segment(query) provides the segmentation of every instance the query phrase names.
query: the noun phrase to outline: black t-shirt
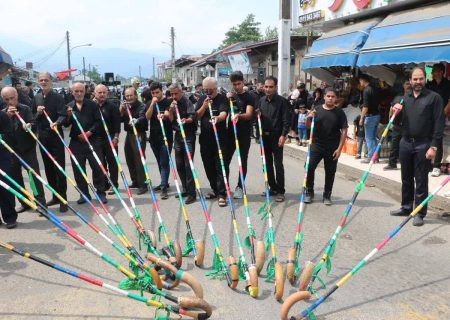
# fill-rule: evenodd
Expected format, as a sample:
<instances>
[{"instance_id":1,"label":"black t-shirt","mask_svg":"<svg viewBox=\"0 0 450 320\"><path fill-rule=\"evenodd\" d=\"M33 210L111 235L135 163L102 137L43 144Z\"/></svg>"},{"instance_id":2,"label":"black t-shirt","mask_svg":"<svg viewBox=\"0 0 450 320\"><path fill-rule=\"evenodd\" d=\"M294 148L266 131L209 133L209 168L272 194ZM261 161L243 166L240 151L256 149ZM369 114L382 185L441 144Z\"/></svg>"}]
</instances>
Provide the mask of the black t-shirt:
<instances>
[{"instance_id":1,"label":"black t-shirt","mask_svg":"<svg viewBox=\"0 0 450 320\"><path fill-rule=\"evenodd\" d=\"M255 103L254 98L249 92L244 92L241 94L236 94L232 99L234 108L233 109L235 114L246 114L247 106L249 105L253 107ZM244 120L240 119L237 123L237 128L238 134L245 133L245 134L250 133L252 126L252 120ZM233 127L231 121L228 127L229 131L233 131ZM231 117L231 112L230 115Z\"/></svg>"},{"instance_id":2,"label":"black t-shirt","mask_svg":"<svg viewBox=\"0 0 450 320\"><path fill-rule=\"evenodd\" d=\"M163 142L163 136L162 131L159 120L157 117L157 110L155 105L152 115L150 119L150 135L149 140L155 142ZM163 121L166 136L169 141L173 141L172 127L172 123L167 119ZM171 102L168 98L162 98L164 99L157 103L161 114L162 114L169 109ZM147 110L149 106L145 109Z\"/></svg>"},{"instance_id":3,"label":"black t-shirt","mask_svg":"<svg viewBox=\"0 0 450 320\"><path fill-rule=\"evenodd\" d=\"M313 139L313 143L318 144L324 146L328 148L330 147L334 149L338 147L341 135L341 129L348 128L348 124L346 116L342 109L336 107L330 110L323 109L323 105L316 107L315 120L314 134Z\"/></svg>"},{"instance_id":4,"label":"black t-shirt","mask_svg":"<svg viewBox=\"0 0 450 320\"><path fill-rule=\"evenodd\" d=\"M83 104L81 110L77 107L75 100L69 103L68 106L72 108L72 113L75 114L82 127L85 132L89 131L93 133L92 137L96 137L99 132L101 121L100 111L96 104L90 100L84 99ZM69 136L72 138L77 138L81 133L76 122L73 116L65 122L65 127L71 126Z\"/></svg>"},{"instance_id":5,"label":"black t-shirt","mask_svg":"<svg viewBox=\"0 0 450 320\"><path fill-rule=\"evenodd\" d=\"M221 94L217 94L212 100L211 107L213 116L218 116L222 112L228 113L228 102L227 97ZM214 133L212 124L209 119L211 119L209 109L207 109L199 121L200 121L201 133L202 136L206 135L207 136L213 137ZM219 135L219 138L223 138L225 134L226 124L225 120L220 122L216 123L216 127ZM196 111L200 108L207 97L206 95L202 95L199 99L195 106Z\"/></svg>"},{"instance_id":6,"label":"black t-shirt","mask_svg":"<svg viewBox=\"0 0 450 320\"><path fill-rule=\"evenodd\" d=\"M362 104L364 107L368 107L368 111L366 115L370 116L371 115L378 115L379 113L379 108L378 108L380 100L380 96L377 91L377 90L372 87L369 85L363 89L362 98Z\"/></svg>"}]
</instances>

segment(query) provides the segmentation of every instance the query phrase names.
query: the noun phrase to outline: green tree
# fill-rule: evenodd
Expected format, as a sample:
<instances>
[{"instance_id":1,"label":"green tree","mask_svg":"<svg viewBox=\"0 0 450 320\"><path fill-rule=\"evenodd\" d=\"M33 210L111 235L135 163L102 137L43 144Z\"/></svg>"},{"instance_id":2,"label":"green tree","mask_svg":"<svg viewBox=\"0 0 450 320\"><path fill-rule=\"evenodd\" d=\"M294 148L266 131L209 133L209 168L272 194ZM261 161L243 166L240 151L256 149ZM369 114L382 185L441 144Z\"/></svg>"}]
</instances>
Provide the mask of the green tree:
<instances>
[{"instance_id":1,"label":"green tree","mask_svg":"<svg viewBox=\"0 0 450 320\"><path fill-rule=\"evenodd\" d=\"M88 77L90 78L92 82L99 83L103 82L102 81L100 73L99 73L97 68L94 65L92 69L92 70L87 72Z\"/></svg>"},{"instance_id":2,"label":"green tree","mask_svg":"<svg viewBox=\"0 0 450 320\"><path fill-rule=\"evenodd\" d=\"M278 38L278 32L277 27L273 27L268 26L265 31L264 40L269 40Z\"/></svg>"},{"instance_id":3,"label":"green tree","mask_svg":"<svg viewBox=\"0 0 450 320\"><path fill-rule=\"evenodd\" d=\"M257 41L261 40L262 36L259 29L260 22L256 22L254 14L249 14L244 20L243 22L236 26L233 26L230 30L225 33L225 38L222 43L220 47L221 48L243 41L254 40L252 41Z\"/></svg>"}]
</instances>

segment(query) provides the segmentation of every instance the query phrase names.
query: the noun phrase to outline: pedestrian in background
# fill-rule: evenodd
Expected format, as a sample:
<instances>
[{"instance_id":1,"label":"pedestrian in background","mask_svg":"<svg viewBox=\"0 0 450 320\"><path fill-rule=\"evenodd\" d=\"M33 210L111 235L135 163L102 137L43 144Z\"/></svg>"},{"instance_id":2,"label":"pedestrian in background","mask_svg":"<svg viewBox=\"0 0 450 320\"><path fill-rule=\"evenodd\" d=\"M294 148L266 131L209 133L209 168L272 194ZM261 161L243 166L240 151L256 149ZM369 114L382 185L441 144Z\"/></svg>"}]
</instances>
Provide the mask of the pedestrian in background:
<instances>
[{"instance_id":1,"label":"pedestrian in background","mask_svg":"<svg viewBox=\"0 0 450 320\"><path fill-rule=\"evenodd\" d=\"M443 108L450 108L450 82L444 76L445 71L445 67L443 63L438 63L433 65L432 70L432 74L433 80L427 83L426 87L431 90L439 94L443 100ZM443 150L444 146L442 141L439 141L437 145L437 152L433 162L433 170L431 176L436 177L440 176L441 172L441 163L443 159Z\"/></svg>"},{"instance_id":2,"label":"pedestrian in background","mask_svg":"<svg viewBox=\"0 0 450 320\"><path fill-rule=\"evenodd\" d=\"M377 143L377 139L376 135L378 126L380 120L379 107L379 96L376 89L370 85L370 80L369 76L363 74L359 76L359 80L361 88L363 89L362 93L361 114L360 112L361 117L359 123L360 126L364 125L365 139L367 144L368 152L368 158L361 161L363 163L369 163L372 156L375 150Z\"/></svg>"},{"instance_id":3,"label":"pedestrian in background","mask_svg":"<svg viewBox=\"0 0 450 320\"><path fill-rule=\"evenodd\" d=\"M315 171L320 161L323 159L325 172L325 181L323 195L323 203L326 205L332 205L331 196L337 167L337 163L339 158L347 136L348 124L346 116L342 109L336 106L336 93L334 88L327 88L325 91L325 103L321 106L319 106L310 112L309 117L315 116L314 132L314 136L310 151L310 157L305 195L305 203L311 203L314 198L314 185Z\"/></svg>"}]
</instances>

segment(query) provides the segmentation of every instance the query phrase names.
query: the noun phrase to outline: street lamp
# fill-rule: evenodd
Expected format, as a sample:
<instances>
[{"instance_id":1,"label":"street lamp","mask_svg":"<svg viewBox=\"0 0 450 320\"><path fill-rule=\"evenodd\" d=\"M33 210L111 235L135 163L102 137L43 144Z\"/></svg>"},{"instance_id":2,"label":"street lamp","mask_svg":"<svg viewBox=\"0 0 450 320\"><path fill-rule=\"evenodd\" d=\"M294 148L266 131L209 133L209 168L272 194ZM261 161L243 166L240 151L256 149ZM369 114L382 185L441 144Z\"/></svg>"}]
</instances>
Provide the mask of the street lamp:
<instances>
[{"instance_id":1,"label":"street lamp","mask_svg":"<svg viewBox=\"0 0 450 320\"><path fill-rule=\"evenodd\" d=\"M92 46L92 43L87 43L89 44L83 44L72 47L71 48L68 43L68 47L68 51L67 49L68 55L68 60L69 78L69 85L71 88L72 83L71 70L70 72L71 66L71 55L73 50L77 48L82 47Z\"/></svg>"}]
</instances>

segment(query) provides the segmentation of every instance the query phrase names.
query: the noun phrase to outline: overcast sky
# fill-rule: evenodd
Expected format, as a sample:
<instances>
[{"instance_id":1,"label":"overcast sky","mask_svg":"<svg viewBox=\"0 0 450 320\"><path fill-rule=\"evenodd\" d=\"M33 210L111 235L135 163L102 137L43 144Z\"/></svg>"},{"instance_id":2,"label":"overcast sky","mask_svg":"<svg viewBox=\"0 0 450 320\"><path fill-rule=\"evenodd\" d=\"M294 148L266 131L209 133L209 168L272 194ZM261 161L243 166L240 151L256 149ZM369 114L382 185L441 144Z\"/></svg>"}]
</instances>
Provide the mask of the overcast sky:
<instances>
[{"instance_id":1,"label":"overcast sky","mask_svg":"<svg viewBox=\"0 0 450 320\"><path fill-rule=\"evenodd\" d=\"M123 59L128 53L133 56L133 60L140 59L133 55L154 56L160 61L170 58L170 47L161 41L170 42L170 27L174 26L176 35L175 47L177 57L183 54L209 53L223 41L225 32L242 21L250 13L255 14L257 21L261 22L261 32L268 26L276 26L278 19L278 0L158 0L124 0L120 1L92 0L78 0L74 1L58 0L20 1L0 0L1 13L0 46L10 53L18 65L24 65L25 61L40 62L39 69L67 67L66 46L63 42L66 29L70 32L71 46L93 42L93 47L75 49L72 58L76 67L85 55L86 60L102 69L111 69L119 66L104 66L98 55L119 55ZM57 48L62 45L53 56L52 54ZM122 60L121 64L127 64L126 60ZM136 60L129 63L136 64Z\"/></svg>"}]
</instances>

